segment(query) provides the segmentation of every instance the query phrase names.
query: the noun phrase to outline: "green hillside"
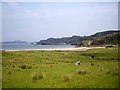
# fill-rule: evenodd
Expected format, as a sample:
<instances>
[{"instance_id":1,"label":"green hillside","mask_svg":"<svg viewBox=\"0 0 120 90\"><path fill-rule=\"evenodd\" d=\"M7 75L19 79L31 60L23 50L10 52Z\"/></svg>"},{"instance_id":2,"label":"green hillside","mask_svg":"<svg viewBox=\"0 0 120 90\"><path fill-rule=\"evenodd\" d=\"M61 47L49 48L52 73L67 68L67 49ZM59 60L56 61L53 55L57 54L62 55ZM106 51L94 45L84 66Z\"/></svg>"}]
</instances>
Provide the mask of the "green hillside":
<instances>
[{"instance_id":1,"label":"green hillside","mask_svg":"<svg viewBox=\"0 0 120 90\"><path fill-rule=\"evenodd\" d=\"M82 36L75 36L69 37L55 38L49 38L46 40L40 40L38 43L37 41L37 45L41 44L42 45L55 45L68 44L80 46L84 46L99 45L105 45L110 44L114 45L112 44L116 45L119 44L120 40L120 31L115 31L112 30L108 31L100 32L93 34L95 35L86 36L80 37Z\"/></svg>"}]
</instances>

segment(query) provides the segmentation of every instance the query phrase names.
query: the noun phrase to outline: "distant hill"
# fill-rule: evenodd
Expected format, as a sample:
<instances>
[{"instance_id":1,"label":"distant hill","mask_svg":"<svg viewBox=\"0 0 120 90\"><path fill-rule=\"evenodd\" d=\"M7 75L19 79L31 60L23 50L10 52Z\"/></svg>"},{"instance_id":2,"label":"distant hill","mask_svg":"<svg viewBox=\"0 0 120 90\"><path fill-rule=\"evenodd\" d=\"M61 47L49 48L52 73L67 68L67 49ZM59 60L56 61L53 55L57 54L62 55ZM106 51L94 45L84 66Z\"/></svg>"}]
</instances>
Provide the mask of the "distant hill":
<instances>
[{"instance_id":1,"label":"distant hill","mask_svg":"<svg viewBox=\"0 0 120 90\"><path fill-rule=\"evenodd\" d=\"M4 43L28 43L24 41L9 41L7 42L1 42Z\"/></svg>"},{"instance_id":2,"label":"distant hill","mask_svg":"<svg viewBox=\"0 0 120 90\"><path fill-rule=\"evenodd\" d=\"M75 43L83 41L84 37L76 36L71 36L73 37L69 37L57 38L49 38L46 40L42 40L38 42L37 43L37 44L46 45L53 45L66 44L75 44Z\"/></svg>"},{"instance_id":3,"label":"distant hill","mask_svg":"<svg viewBox=\"0 0 120 90\"><path fill-rule=\"evenodd\" d=\"M40 40L40 41L36 43L36 44L40 45L38 44L45 45L55 45L64 44L68 44L80 46L85 46L94 45L98 45L113 44L118 44L119 41L120 43L119 39L120 41L120 31L115 31L111 30L109 31L99 32L89 36L82 36L84 37L78 36L67 37L59 38L49 38L46 40Z\"/></svg>"},{"instance_id":4,"label":"distant hill","mask_svg":"<svg viewBox=\"0 0 120 90\"><path fill-rule=\"evenodd\" d=\"M118 44L120 41L120 31L105 31L107 32L103 32L97 33L93 35L91 35L91 37L92 43L90 44L95 45L108 44Z\"/></svg>"}]
</instances>

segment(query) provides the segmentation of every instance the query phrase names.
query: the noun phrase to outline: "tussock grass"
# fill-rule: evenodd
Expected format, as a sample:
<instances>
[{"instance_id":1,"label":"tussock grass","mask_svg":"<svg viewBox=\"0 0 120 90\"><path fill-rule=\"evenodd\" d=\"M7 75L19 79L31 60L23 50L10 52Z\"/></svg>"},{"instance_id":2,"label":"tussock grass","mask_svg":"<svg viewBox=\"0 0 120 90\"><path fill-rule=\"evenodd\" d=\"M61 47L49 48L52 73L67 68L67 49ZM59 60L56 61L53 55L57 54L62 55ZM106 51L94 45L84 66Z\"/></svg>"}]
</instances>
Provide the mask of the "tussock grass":
<instances>
[{"instance_id":1,"label":"tussock grass","mask_svg":"<svg viewBox=\"0 0 120 90\"><path fill-rule=\"evenodd\" d=\"M46 75L45 74L44 72L38 72L40 73L36 72L32 74L32 80L37 80L44 79Z\"/></svg>"},{"instance_id":2,"label":"tussock grass","mask_svg":"<svg viewBox=\"0 0 120 90\"><path fill-rule=\"evenodd\" d=\"M107 69L106 74L110 74L110 70Z\"/></svg>"},{"instance_id":3,"label":"tussock grass","mask_svg":"<svg viewBox=\"0 0 120 90\"><path fill-rule=\"evenodd\" d=\"M72 79L72 75L70 74L65 74L63 77L64 81L66 82L71 80Z\"/></svg>"},{"instance_id":4,"label":"tussock grass","mask_svg":"<svg viewBox=\"0 0 120 90\"><path fill-rule=\"evenodd\" d=\"M99 67L98 70L99 71L103 71L103 67Z\"/></svg>"},{"instance_id":5,"label":"tussock grass","mask_svg":"<svg viewBox=\"0 0 120 90\"><path fill-rule=\"evenodd\" d=\"M21 69L31 69L32 67L32 66L27 64L23 64L19 66Z\"/></svg>"},{"instance_id":6,"label":"tussock grass","mask_svg":"<svg viewBox=\"0 0 120 90\"><path fill-rule=\"evenodd\" d=\"M8 74L11 74L11 71L9 71Z\"/></svg>"},{"instance_id":7,"label":"tussock grass","mask_svg":"<svg viewBox=\"0 0 120 90\"><path fill-rule=\"evenodd\" d=\"M81 75L87 74L87 71L83 69L81 70L77 70L75 71L79 74L83 74Z\"/></svg>"},{"instance_id":8,"label":"tussock grass","mask_svg":"<svg viewBox=\"0 0 120 90\"><path fill-rule=\"evenodd\" d=\"M95 63L91 63L91 66L95 65L93 64Z\"/></svg>"},{"instance_id":9,"label":"tussock grass","mask_svg":"<svg viewBox=\"0 0 120 90\"><path fill-rule=\"evenodd\" d=\"M85 51L29 51L21 51L13 52L15 51L7 52L3 52L2 63L3 83L2 81L3 88L25 88L23 87L32 88L75 88L73 87L80 88L117 88L118 86L118 60L115 59L118 57L118 53L116 48L106 48L104 49L93 49ZM75 66L75 61L76 63L78 59L82 62L80 66ZM8 74L9 71L12 71L11 74ZM90 58L93 54L94 58ZM106 71L110 69L110 73ZM92 62L94 65L90 66ZM110 59L114 58L114 60ZM29 66L31 66L31 70L30 68Z\"/></svg>"},{"instance_id":10,"label":"tussock grass","mask_svg":"<svg viewBox=\"0 0 120 90\"><path fill-rule=\"evenodd\" d=\"M50 65L50 67L53 67L53 65Z\"/></svg>"},{"instance_id":11,"label":"tussock grass","mask_svg":"<svg viewBox=\"0 0 120 90\"><path fill-rule=\"evenodd\" d=\"M114 68L114 70L118 70L118 66Z\"/></svg>"},{"instance_id":12,"label":"tussock grass","mask_svg":"<svg viewBox=\"0 0 120 90\"><path fill-rule=\"evenodd\" d=\"M114 70L112 73L112 76L118 76L119 73L118 70Z\"/></svg>"}]
</instances>

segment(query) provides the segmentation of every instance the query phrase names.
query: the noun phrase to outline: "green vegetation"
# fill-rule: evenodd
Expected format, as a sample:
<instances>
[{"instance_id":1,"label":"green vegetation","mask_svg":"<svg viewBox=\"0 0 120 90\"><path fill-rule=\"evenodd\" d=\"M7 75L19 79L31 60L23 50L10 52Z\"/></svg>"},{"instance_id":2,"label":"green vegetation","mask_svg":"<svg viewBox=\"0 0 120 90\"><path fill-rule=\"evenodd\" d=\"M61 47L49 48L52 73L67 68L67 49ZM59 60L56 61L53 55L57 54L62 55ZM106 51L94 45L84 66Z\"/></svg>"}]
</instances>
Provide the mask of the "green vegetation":
<instances>
[{"instance_id":1,"label":"green vegetation","mask_svg":"<svg viewBox=\"0 0 120 90\"><path fill-rule=\"evenodd\" d=\"M3 51L2 54L2 58L3 80L2 85L3 83L3 88L117 88L118 86L118 52L117 48L105 48L101 49L93 49L85 51ZM81 62L80 66L75 66L75 61L76 63L79 59Z\"/></svg>"},{"instance_id":2,"label":"green vegetation","mask_svg":"<svg viewBox=\"0 0 120 90\"><path fill-rule=\"evenodd\" d=\"M0 50L0 90L2 87L2 52Z\"/></svg>"},{"instance_id":3,"label":"green vegetation","mask_svg":"<svg viewBox=\"0 0 120 90\"><path fill-rule=\"evenodd\" d=\"M116 45L120 43L120 34L118 33L114 33L110 34L107 34L103 36L95 37L94 38L91 44L94 45L103 45L101 44L106 45L110 45L108 44Z\"/></svg>"},{"instance_id":4,"label":"green vegetation","mask_svg":"<svg viewBox=\"0 0 120 90\"><path fill-rule=\"evenodd\" d=\"M53 45L62 44L66 44L77 45L77 47L82 46L95 46L106 45L113 44L111 45L116 45L120 43L120 31L108 30L110 31L107 31L99 32L89 36L74 36L70 37L58 38L49 38L46 40L42 40L36 43L36 44L47 45Z\"/></svg>"}]
</instances>

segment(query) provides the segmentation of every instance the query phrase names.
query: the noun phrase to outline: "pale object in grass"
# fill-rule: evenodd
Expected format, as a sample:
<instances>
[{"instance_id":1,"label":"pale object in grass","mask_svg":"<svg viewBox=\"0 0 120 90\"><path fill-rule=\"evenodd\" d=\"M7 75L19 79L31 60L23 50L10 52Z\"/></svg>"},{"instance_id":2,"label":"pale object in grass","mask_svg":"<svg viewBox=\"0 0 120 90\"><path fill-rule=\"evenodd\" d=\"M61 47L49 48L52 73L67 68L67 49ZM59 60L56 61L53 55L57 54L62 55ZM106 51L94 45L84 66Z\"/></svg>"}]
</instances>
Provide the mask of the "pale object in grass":
<instances>
[{"instance_id":1,"label":"pale object in grass","mask_svg":"<svg viewBox=\"0 0 120 90\"><path fill-rule=\"evenodd\" d=\"M82 62L78 61L74 64L77 66L81 64L80 63Z\"/></svg>"}]
</instances>

